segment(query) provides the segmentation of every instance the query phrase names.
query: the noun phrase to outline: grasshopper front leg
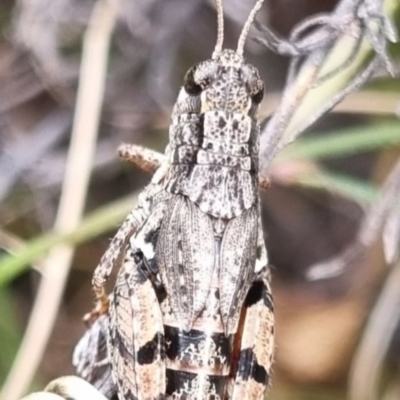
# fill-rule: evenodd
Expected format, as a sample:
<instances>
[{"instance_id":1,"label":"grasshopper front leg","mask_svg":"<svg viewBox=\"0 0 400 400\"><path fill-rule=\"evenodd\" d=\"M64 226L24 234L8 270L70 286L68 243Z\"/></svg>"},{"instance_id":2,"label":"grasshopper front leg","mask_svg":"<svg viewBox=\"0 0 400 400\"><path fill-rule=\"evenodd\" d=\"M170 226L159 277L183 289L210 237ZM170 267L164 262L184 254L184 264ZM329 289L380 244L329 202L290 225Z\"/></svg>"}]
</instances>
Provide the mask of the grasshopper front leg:
<instances>
[{"instance_id":1,"label":"grasshopper front leg","mask_svg":"<svg viewBox=\"0 0 400 400\"><path fill-rule=\"evenodd\" d=\"M118 151L119 157L123 160L134 164L141 168L144 172L153 173L165 162L165 156L157 151L142 147L142 146L134 144L127 144L125 143L119 146Z\"/></svg>"}]
</instances>

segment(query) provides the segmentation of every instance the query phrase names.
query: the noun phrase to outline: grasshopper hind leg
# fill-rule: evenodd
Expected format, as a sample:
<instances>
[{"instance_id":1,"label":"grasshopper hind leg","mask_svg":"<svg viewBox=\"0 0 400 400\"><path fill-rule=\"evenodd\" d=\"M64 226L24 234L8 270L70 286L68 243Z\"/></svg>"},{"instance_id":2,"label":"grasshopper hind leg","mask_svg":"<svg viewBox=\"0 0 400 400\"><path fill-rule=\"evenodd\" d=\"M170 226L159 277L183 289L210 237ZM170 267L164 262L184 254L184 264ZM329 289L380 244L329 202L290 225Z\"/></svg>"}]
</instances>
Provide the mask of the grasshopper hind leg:
<instances>
[{"instance_id":1,"label":"grasshopper hind leg","mask_svg":"<svg viewBox=\"0 0 400 400\"><path fill-rule=\"evenodd\" d=\"M136 253L128 245L123 265L118 275L109 311L110 318L109 343L108 347L110 360L112 365L113 379L117 387L120 400L161 399L165 397L165 348L164 331L161 312L154 286L145 272L143 259L140 253Z\"/></svg>"},{"instance_id":2,"label":"grasshopper hind leg","mask_svg":"<svg viewBox=\"0 0 400 400\"><path fill-rule=\"evenodd\" d=\"M226 399L233 400L256 400L264 398L265 391L269 383L274 349L274 322L272 298L269 283L269 270L265 267L259 274L257 279L253 283L249 290L245 301L241 319L241 325L234 351L236 360Z\"/></svg>"}]
</instances>

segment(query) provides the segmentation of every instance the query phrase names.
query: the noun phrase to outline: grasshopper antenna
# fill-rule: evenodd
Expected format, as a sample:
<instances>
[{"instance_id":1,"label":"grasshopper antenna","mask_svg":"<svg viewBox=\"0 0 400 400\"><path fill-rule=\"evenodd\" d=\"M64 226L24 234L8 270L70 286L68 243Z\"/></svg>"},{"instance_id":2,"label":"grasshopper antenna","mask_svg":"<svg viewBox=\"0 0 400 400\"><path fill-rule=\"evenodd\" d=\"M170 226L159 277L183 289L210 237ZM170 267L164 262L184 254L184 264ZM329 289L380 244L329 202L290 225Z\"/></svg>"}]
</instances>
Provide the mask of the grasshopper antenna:
<instances>
[{"instance_id":1,"label":"grasshopper antenna","mask_svg":"<svg viewBox=\"0 0 400 400\"><path fill-rule=\"evenodd\" d=\"M243 56L244 47L245 41L247 37L251 27L252 23L253 23L258 12L261 8L264 1L265 0L257 0L256 4L255 5L251 11L245 24L240 35L238 42L237 51L236 51L238 55Z\"/></svg>"},{"instance_id":2,"label":"grasshopper antenna","mask_svg":"<svg viewBox=\"0 0 400 400\"><path fill-rule=\"evenodd\" d=\"M217 40L213 54L213 58L215 58L220 52L221 54L223 44L224 36L224 24L223 7L222 0L217 0L215 1L217 12Z\"/></svg>"}]
</instances>

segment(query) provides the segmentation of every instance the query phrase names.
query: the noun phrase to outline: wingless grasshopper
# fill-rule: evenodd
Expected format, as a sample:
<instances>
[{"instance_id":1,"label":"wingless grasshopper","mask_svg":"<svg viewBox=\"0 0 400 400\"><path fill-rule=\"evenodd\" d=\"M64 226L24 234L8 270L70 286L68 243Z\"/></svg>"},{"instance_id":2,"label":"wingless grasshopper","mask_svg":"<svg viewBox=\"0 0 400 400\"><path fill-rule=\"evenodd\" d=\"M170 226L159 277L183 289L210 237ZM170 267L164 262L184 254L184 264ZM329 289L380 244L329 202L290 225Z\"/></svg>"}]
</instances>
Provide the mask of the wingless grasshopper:
<instances>
[{"instance_id":1,"label":"wingless grasshopper","mask_svg":"<svg viewBox=\"0 0 400 400\"><path fill-rule=\"evenodd\" d=\"M223 49L223 19L222 0L217 0L218 20L218 39L212 58L194 66L187 72L173 112L165 158L140 196L137 207L126 218L94 272L93 285L98 302L90 318L102 318L103 323L93 322L99 339L107 342L107 355L105 362L113 380L112 384L120 400L153 399L220 399L249 400L262 399L269 383L274 346L273 304L269 284L269 271L260 218L259 179L259 126L256 116L259 105L263 98L264 86L256 68L244 61L243 54L245 40L263 0L257 1L243 28L236 51ZM87 340L76 348L74 362L80 374L95 383L100 379L91 377L90 371L105 364L96 358L96 351ZM114 290L109 300L104 288L110 274L114 267L119 268ZM131 154L133 162L144 163L145 154ZM105 385L110 396L110 385Z\"/></svg>"}]
</instances>

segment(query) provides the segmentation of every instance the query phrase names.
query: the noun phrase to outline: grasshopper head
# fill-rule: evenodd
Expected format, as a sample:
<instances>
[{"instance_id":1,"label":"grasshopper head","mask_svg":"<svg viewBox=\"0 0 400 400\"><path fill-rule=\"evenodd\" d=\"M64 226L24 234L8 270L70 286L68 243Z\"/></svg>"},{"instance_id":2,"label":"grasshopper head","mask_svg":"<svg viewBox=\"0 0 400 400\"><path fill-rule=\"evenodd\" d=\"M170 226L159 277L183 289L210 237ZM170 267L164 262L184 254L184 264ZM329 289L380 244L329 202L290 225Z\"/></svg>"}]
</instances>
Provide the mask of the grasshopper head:
<instances>
[{"instance_id":1,"label":"grasshopper head","mask_svg":"<svg viewBox=\"0 0 400 400\"><path fill-rule=\"evenodd\" d=\"M264 90L264 85L260 77L257 69L244 61L243 57L233 50L224 49L213 58L200 63L190 68L185 77L182 91L180 97L188 103L188 97L195 96L199 96L200 100L197 104L197 112L204 113L211 110L239 113L253 117L257 109L263 98Z\"/></svg>"},{"instance_id":2,"label":"grasshopper head","mask_svg":"<svg viewBox=\"0 0 400 400\"><path fill-rule=\"evenodd\" d=\"M253 66L246 63L243 57L243 50L245 41L252 23L264 0L258 0L251 12L245 24L239 39L237 50L222 49L223 43L223 13L221 0L216 0L218 15L218 36L216 45L211 59L200 63L190 68L185 77L183 87L178 98L175 110L177 114L191 112L203 114L208 111L223 111L229 113L240 113L253 118L257 109L263 98L264 90L264 84L260 78L258 70Z\"/></svg>"}]
</instances>

